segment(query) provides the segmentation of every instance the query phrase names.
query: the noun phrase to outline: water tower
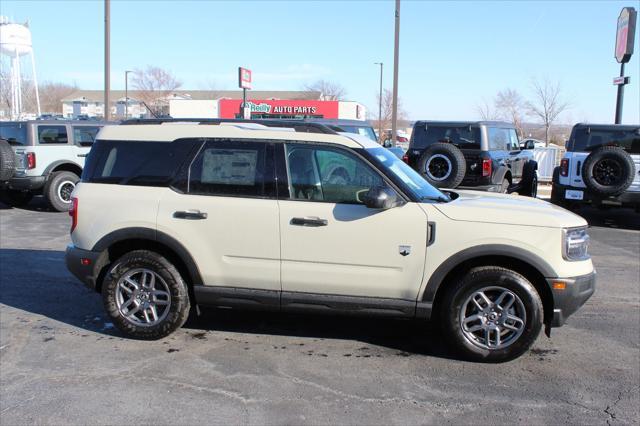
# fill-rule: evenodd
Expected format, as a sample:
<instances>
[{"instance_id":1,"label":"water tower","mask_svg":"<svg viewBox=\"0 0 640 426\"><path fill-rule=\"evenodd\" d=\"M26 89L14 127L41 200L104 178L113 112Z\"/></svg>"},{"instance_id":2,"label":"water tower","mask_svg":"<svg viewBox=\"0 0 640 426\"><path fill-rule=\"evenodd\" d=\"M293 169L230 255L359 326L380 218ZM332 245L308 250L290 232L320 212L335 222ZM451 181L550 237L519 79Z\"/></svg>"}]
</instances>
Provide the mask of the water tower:
<instances>
[{"instance_id":1,"label":"water tower","mask_svg":"<svg viewBox=\"0 0 640 426\"><path fill-rule=\"evenodd\" d=\"M31 89L35 91L35 96L37 115L41 114L36 74L31 35L28 23L22 24L11 23L6 17L0 17L0 54L10 60L10 70L8 74L2 69L3 86L10 89L10 94L7 94L7 98L10 99L11 109L11 119L14 120L20 119L23 113L23 83L31 81ZM32 75L28 77L28 67L23 67L24 59L30 55ZM2 61L3 66L6 61Z\"/></svg>"}]
</instances>

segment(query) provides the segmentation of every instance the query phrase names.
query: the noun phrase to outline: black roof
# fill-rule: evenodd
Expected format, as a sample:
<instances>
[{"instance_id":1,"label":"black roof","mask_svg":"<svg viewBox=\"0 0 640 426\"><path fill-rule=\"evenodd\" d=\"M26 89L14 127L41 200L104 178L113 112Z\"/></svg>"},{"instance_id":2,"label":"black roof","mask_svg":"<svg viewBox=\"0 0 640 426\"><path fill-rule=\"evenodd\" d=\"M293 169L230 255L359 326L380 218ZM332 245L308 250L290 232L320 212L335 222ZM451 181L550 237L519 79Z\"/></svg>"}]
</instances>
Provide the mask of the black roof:
<instances>
[{"instance_id":1,"label":"black roof","mask_svg":"<svg viewBox=\"0 0 640 426\"><path fill-rule=\"evenodd\" d=\"M422 125L430 125L445 126L462 127L471 125L480 126L503 126L514 127L513 123L502 121L492 121L488 120L474 121L449 121L427 120L420 120L415 122L415 126Z\"/></svg>"},{"instance_id":2,"label":"black roof","mask_svg":"<svg viewBox=\"0 0 640 426\"><path fill-rule=\"evenodd\" d=\"M640 128L640 124L633 124L629 125L621 124L602 124L582 123L578 123L574 125L574 129L577 128L585 128L604 129L627 130L634 130Z\"/></svg>"}]
</instances>

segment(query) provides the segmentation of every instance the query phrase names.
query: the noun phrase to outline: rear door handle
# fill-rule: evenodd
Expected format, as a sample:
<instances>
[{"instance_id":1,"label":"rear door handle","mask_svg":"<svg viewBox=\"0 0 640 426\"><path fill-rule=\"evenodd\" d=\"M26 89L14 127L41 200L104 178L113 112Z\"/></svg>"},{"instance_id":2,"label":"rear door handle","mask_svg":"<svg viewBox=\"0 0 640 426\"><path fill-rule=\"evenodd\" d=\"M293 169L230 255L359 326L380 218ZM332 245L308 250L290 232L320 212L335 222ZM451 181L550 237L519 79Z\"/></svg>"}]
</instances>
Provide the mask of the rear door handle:
<instances>
[{"instance_id":1,"label":"rear door handle","mask_svg":"<svg viewBox=\"0 0 640 426\"><path fill-rule=\"evenodd\" d=\"M329 222L325 219L315 218L301 218L293 217L290 222L291 225L299 226L314 227L327 226Z\"/></svg>"},{"instance_id":2,"label":"rear door handle","mask_svg":"<svg viewBox=\"0 0 640 426\"><path fill-rule=\"evenodd\" d=\"M205 212L201 212L198 210L188 210L184 211L178 211L174 212L173 217L179 219L197 220L206 219L207 217L207 213Z\"/></svg>"}]
</instances>

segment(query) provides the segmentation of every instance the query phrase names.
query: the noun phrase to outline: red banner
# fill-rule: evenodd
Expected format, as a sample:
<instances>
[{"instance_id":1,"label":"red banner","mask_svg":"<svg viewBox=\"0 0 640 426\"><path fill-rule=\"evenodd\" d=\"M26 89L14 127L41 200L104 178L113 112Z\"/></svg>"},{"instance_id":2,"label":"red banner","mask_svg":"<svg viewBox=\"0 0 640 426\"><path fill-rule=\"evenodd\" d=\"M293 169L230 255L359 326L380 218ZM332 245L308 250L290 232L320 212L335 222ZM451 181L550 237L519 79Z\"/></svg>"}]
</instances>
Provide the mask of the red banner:
<instances>
[{"instance_id":1,"label":"red banner","mask_svg":"<svg viewBox=\"0 0 640 426\"><path fill-rule=\"evenodd\" d=\"M338 118L339 102L335 101L299 100L246 100L252 115L261 117L272 116L275 118L284 116L285 117L301 116L314 117L329 118L333 119ZM229 99L221 99L219 102L219 118L236 118L240 111L241 100Z\"/></svg>"}]
</instances>

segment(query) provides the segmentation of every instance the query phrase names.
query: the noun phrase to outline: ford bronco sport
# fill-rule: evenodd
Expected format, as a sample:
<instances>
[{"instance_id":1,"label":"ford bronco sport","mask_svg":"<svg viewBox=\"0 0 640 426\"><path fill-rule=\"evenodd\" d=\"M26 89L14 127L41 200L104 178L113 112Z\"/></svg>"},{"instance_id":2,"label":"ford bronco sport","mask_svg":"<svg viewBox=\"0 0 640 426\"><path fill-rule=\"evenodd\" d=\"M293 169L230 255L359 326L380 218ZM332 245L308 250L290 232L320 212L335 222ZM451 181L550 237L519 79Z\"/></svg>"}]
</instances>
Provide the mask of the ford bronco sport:
<instances>
[{"instance_id":1,"label":"ford bronco sport","mask_svg":"<svg viewBox=\"0 0 640 426\"><path fill-rule=\"evenodd\" d=\"M573 207L583 204L590 204L601 207L611 206L630 207L640 213L640 125L613 125L577 124L573 128L569 139L566 144L566 152L559 167L554 170L551 200L556 204L567 207Z\"/></svg>"},{"instance_id":2,"label":"ford bronco sport","mask_svg":"<svg viewBox=\"0 0 640 426\"><path fill-rule=\"evenodd\" d=\"M437 190L388 150L360 134L338 133L318 124L271 127L253 123L165 123L107 126L100 131L72 197L71 245L66 250L66 267L86 285L102 294L105 309L115 325L126 335L146 339L163 338L184 324L192 306L377 315L423 319L438 318L449 343L469 359L501 362L518 356L529 348L543 327L559 326L591 296L595 287L595 272L588 253L587 223L580 217L544 201L519 196Z\"/></svg>"},{"instance_id":3,"label":"ford bronco sport","mask_svg":"<svg viewBox=\"0 0 640 426\"><path fill-rule=\"evenodd\" d=\"M70 120L36 120L30 121L0 122L0 137L11 145L15 153L14 170L11 177L0 181L0 199L9 205L18 206L28 204L35 194L43 194L51 208L58 211L67 211L71 205L70 197L75 185L79 181L85 159L94 141L95 136L104 123Z\"/></svg>"},{"instance_id":4,"label":"ford bronco sport","mask_svg":"<svg viewBox=\"0 0 640 426\"><path fill-rule=\"evenodd\" d=\"M533 158L533 144L521 148L515 128L511 123L489 121L469 122L419 121L414 124L406 159L408 164L416 170L430 183L436 187L470 189L504 193L517 192L521 195L537 197L537 164Z\"/></svg>"}]
</instances>

